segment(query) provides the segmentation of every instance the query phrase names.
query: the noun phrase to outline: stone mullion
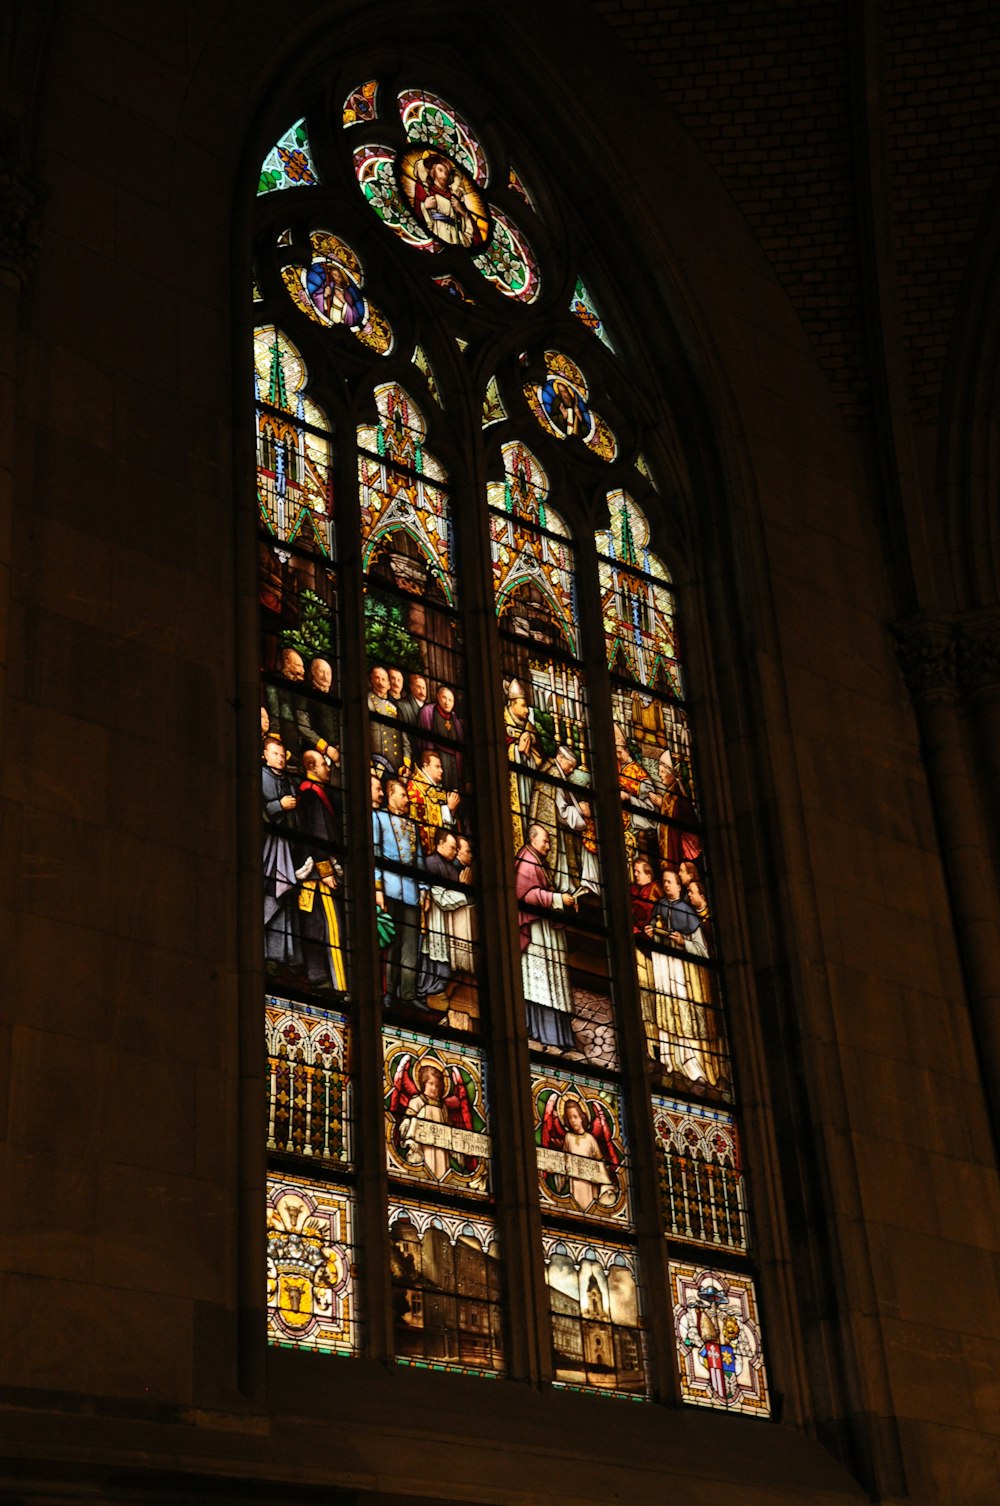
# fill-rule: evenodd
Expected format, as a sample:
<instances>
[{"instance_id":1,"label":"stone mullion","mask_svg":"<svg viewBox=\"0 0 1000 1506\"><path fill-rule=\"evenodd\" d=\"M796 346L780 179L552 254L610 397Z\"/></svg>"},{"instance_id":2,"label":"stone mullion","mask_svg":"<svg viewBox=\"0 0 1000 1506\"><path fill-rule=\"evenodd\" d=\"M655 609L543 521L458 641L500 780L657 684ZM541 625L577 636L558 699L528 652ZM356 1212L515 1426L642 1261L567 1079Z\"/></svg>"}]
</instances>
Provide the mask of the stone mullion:
<instances>
[{"instance_id":1,"label":"stone mullion","mask_svg":"<svg viewBox=\"0 0 1000 1506\"><path fill-rule=\"evenodd\" d=\"M894 631L898 655L918 718L933 806L937 817L940 850L952 903L953 921L995 1127L1000 1127L1000 909L989 851L983 835L983 812L970 762L959 700L955 625L952 619L922 615L897 625ZM986 696L981 685L973 693L981 698L971 711L981 735L1000 718L996 696ZM969 648L962 678L969 689ZM1000 756L994 749L989 755L994 765Z\"/></svg>"},{"instance_id":2,"label":"stone mullion","mask_svg":"<svg viewBox=\"0 0 1000 1506\"><path fill-rule=\"evenodd\" d=\"M521 982L509 788L509 770L502 716L502 670L494 594L486 494L487 466L481 445L469 447L473 454L464 504L455 508L456 535L459 539L465 612L468 722L477 784L476 870L483 965L488 981L487 1035L491 1062L491 1115L496 1212L504 1274L509 1375L538 1384L550 1378L546 1290L540 1261L541 1238L530 1092L530 1073Z\"/></svg>"},{"instance_id":3,"label":"stone mullion","mask_svg":"<svg viewBox=\"0 0 1000 1506\"><path fill-rule=\"evenodd\" d=\"M256 416L252 383L253 365L252 332L247 328L241 366L246 382L239 402L234 461L235 530L234 549L237 664L235 735L237 782L237 1022L240 1110L238 1220L239 1303L238 1364L240 1390L249 1398L264 1399L267 1346L265 1214L267 1162L264 1086L266 1065L264 1003L268 988L264 965L260 727L261 674L260 667L259 536L256 479Z\"/></svg>"},{"instance_id":4,"label":"stone mullion","mask_svg":"<svg viewBox=\"0 0 1000 1506\"><path fill-rule=\"evenodd\" d=\"M668 1257L661 1216L657 1160L652 1126L650 1060L646 1043L632 936L631 900L618 771L614 750L612 695L609 674L604 670L587 676L588 711L611 971L614 989L622 1095L627 1108L633 1208L644 1311L649 1339L649 1365L654 1397L679 1402L678 1377L673 1363L672 1310L669 1295ZM577 586L585 662L596 667L607 662L596 549L589 539L577 546Z\"/></svg>"},{"instance_id":5,"label":"stone mullion","mask_svg":"<svg viewBox=\"0 0 1000 1506\"><path fill-rule=\"evenodd\" d=\"M351 917L350 976L355 1127L354 1144L358 1186L357 1223L363 1350L372 1359L383 1360L393 1354L392 1314L387 1207L388 1192L381 1085L383 1072L381 979L374 890L374 856L370 810L371 736L367 706L361 530L356 434L345 427L336 467L343 704L342 751L346 776L346 804L350 825L346 866L351 879Z\"/></svg>"}]
</instances>

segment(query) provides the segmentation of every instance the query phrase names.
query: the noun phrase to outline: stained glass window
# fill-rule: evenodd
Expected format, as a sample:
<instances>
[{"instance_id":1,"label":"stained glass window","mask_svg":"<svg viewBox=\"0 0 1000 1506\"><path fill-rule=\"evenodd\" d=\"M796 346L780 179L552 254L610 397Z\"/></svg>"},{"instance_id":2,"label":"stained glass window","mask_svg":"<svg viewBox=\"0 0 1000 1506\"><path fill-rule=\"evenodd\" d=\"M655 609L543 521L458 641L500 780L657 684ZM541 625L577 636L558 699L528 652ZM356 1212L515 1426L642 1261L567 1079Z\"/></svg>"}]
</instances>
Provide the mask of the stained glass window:
<instances>
[{"instance_id":1,"label":"stained glass window","mask_svg":"<svg viewBox=\"0 0 1000 1506\"><path fill-rule=\"evenodd\" d=\"M743 1251L747 1250L746 1199L738 1134L733 1114L703 1104L683 1102L654 1094L652 1101L654 1130L665 1231L692 1243Z\"/></svg>"},{"instance_id":2,"label":"stained glass window","mask_svg":"<svg viewBox=\"0 0 1000 1506\"><path fill-rule=\"evenodd\" d=\"M269 1150L291 1154L316 1162L350 1166L353 1162L350 1049L350 1025L346 1015L270 996L265 1009L267 1049L267 1142Z\"/></svg>"},{"instance_id":3,"label":"stained glass window","mask_svg":"<svg viewBox=\"0 0 1000 1506\"><path fill-rule=\"evenodd\" d=\"M629 1159L620 1094L613 1084L563 1070L537 1067L532 1069L532 1090L541 1202L544 1210L573 1217L585 1216L625 1227L631 1226Z\"/></svg>"},{"instance_id":4,"label":"stained glass window","mask_svg":"<svg viewBox=\"0 0 1000 1506\"><path fill-rule=\"evenodd\" d=\"M488 486L494 591L500 632L501 688L520 936L521 971L529 1039L539 1049L609 1067L617 1065L617 1040L611 992L584 671L580 658L574 553L565 522L549 500L547 478L533 454L519 443L503 446L504 479Z\"/></svg>"},{"instance_id":5,"label":"stained glass window","mask_svg":"<svg viewBox=\"0 0 1000 1506\"><path fill-rule=\"evenodd\" d=\"M280 135L260 170L253 286L265 1060L267 1319L272 1344L492 1379L506 1377L644 1403L671 1401L765 1417L770 1408L741 1123L724 1009L724 946L713 899L730 881L711 861L683 650L684 602L671 570L669 520L644 453L659 454L635 402L635 385L587 284L565 280L581 246L555 246L543 162L511 163L500 108L482 114L407 78L371 76L359 66ZM527 1334L524 1305L508 1300L509 1271L546 1297L545 1332ZM391 1321L365 1322L363 1293L391 1292Z\"/></svg>"}]
</instances>

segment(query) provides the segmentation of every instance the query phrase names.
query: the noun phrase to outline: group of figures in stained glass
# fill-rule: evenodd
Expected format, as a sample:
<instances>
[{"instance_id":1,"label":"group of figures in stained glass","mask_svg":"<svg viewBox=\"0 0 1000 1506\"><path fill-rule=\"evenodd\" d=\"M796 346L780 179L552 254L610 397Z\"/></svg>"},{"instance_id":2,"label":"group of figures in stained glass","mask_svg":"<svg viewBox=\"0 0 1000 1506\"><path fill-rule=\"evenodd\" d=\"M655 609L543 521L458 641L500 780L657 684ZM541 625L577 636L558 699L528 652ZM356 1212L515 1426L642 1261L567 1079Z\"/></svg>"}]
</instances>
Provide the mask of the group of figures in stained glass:
<instances>
[{"instance_id":1,"label":"group of figures in stained glass","mask_svg":"<svg viewBox=\"0 0 1000 1506\"><path fill-rule=\"evenodd\" d=\"M358 1352L353 1121L355 1010L376 985L381 1015L388 1236L396 1357L409 1364L494 1375L505 1374L503 1275L494 1194L487 974L478 916L479 860L458 554L447 473L428 448L425 416L398 381L372 381L373 415L356 432L369 768L345 768L343 687L359 679L340 660L342 583L333 518L331 433L293 340L271 323L254 336L258 445L262 839L267 1056L269 1328L273 1342L337 1353ZM716 974L714 939L669 574L650 546L647 517L625 490L607 490L607 524L594 538L612 709L607 767L617 767L622 832L600 832L584 655L574 539L536 455L520 440L505 440L486 500L502 679L496 690L504 734L533 1123L555 1382L641 1400L650 1389L635 1223L635 1188L608 934L611 866L627 862L637 997L662 1090L650 1101L664 1233L672 1242L745 1259L748 1246L746 1197ZM527 303L540 295L538 264L520 229L487 197L490 169L478 137L450 104L416 89L397 97L403 145L354 148L358 185L392 233L417 250L457 249L505 295ZM755 1292L749 1275L670 1260L680 1391L690 1403L768 1412ZM349 330L375 358L393 350L394 332L368 293L360 260L338 234L316 228L304 239L282 234L279 292L312 325ZM548 441L577 442L591 463L617 461L618 445L577 362L548 349L543 380L523 384L525 408ZM355 973L349 883L357 883L364 781L370 783L370 876L378 950L378 975ZM279 141L261 169L262 195L321 182L303 119ZM359 85L344 104L344 127L390 124L376 80ZM592 299L578 280L571 312L612 348ZM484 400L484 426L509 419L494 377ZM506 189L534 213L526 187L511 167ZM413 359L440 402L426 354L418 346Z\"/></svg>"},{"instance_id":2,"label":"group of figures in stained glass","mask_svg":"<svg viewBox=\"0 0 1000 1506\"><path fill-rule=\"evenodd\" d=\"M378 423L359 429L359 473L365 581L365 633L368 667L373 845L384 1007L396 1019L473 1029L479 1018L477 921L474 894L474 800L469 768L464 704L464 653L459 624L452 521L444 471L424 445L424 417L401 388L391 383L376 389Z\"/></svg>"}]
</instances>

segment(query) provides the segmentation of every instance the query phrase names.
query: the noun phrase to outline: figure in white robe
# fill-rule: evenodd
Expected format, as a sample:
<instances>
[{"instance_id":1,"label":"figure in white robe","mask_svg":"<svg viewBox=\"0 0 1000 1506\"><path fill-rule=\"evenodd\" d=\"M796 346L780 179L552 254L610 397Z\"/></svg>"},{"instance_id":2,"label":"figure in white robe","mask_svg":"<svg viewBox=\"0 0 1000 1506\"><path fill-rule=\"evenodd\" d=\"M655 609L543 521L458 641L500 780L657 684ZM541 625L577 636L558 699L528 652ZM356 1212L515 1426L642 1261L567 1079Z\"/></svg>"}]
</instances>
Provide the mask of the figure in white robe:
<instances>
[{"instance_id":1,"label":"figure in white robe","mask_svg":"<svg viewBox=\"0 0 1000 1506\"><path fill-rule=\"evenodd\" d=\"M559 893L554 888L544 860L550 848L549 834L543 826L534 823L529 827L528 840L516 857L516 889L519 906L522 977L527 1009L529 1037L558 1052L575 1050L575 1038L572 1028L573 1003L569 975L566 941L562 926L537 910L558 914L576 907L573 892Z\"/></svg>"},{"instance_id":2,"label":"figure in white robe","mask_svg":"<svg viewBox=\"0 0 1000 1506\"><path fill-rule=\"evenodd\" d=\"M679 953L654 949L650 957L661 1057L664 1066L681 1073L692 1081L714 1083L718 1077L713 1025L711 1021L709 979L706 969L687 962ZM698 915L682 894L680 878L676 871L665 867L662 872L663 894L655 907L647 934L656 941L667 942L692 957L708 958L708 948Z\"/></svg>"}]
</instances>

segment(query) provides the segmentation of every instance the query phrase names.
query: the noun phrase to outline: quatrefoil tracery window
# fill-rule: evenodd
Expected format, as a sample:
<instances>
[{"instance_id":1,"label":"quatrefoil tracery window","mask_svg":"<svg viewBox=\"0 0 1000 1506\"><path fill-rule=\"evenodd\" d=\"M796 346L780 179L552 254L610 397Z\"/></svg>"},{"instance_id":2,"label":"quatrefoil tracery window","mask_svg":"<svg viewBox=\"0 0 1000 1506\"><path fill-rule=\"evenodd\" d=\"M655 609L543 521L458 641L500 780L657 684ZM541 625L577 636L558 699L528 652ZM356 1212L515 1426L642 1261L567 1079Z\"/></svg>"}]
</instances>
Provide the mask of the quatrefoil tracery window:
<instances>
[{"instance_id":1,"label":"quatrefoil tracery window","mask_svg":"<svg viewBox=\"0 0 1000 1506\"><path fill-rule=\"evenodd\" d=\"M278 140L260 169L254 291L261 627L261 756L268 1080L268 1319L271 1342L343 1355L370 1348L358 1272L389 1262L394 1359L415 1366L538 1380L640 1400L662 1395L663 1355L676 1354L676 1391L686 1402L767 1416L769 1408L697 776L660 503L629 406L629 373L580 273L560 275L573 244L568 224L549 225L501 136L412 80L379 78L319 98ZM549 1363L534 1377L512 1369L506 1248L520 1239L547 1292ZM358 1168L378 1166L384 1212L385 1241L360 1240ZM528 1217L504 1200L515 1159L531 1160L539 1205ZM378 1105L383 1131L377 1148L358 1133ZM659 1208L659 1250L645 1231Z\"/></svg>"}]
</instances>

